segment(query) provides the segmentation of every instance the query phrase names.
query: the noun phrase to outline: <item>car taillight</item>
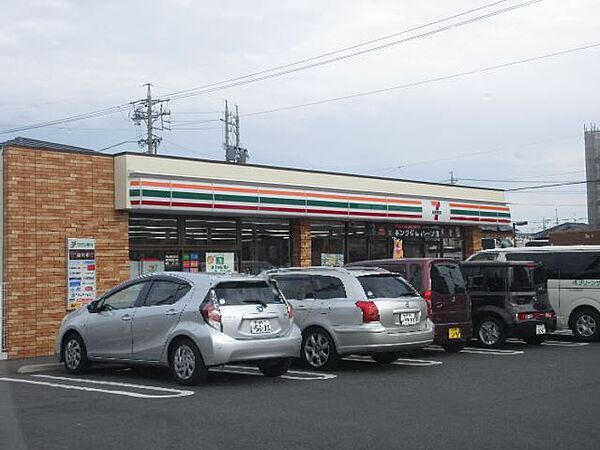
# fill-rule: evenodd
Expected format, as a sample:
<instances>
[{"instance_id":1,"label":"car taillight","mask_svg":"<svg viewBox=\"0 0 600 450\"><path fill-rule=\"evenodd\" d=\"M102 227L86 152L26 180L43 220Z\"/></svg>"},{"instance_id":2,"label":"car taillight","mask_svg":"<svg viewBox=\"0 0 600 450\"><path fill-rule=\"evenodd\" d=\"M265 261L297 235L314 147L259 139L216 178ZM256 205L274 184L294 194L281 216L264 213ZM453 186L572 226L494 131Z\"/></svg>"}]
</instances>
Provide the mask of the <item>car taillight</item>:
<instances>
[{"instance_id":1,"label":"car taillight","mask_svg":"<svg viewBox=\"0 0 600 450\"><path fill-rule=\"evenodd\" d=\"M534 312L520 312L515 315L518 321L538 320L551 319L555 319L555 315L554 311L548 312L532 311Z\"/></svg>"},{"instance_id":2,"label":"car taillight","mask_svg":"<svg viewBox=\"0 0 600 450\"><path fill-rule=\"evenodd\" d=\"M293 320L295 313L293 306L289 303L287 303L287 308L288 314L290 321Z\"/></svg>"},{"instance_id":3,"label":"car taillight","mask_svg":"<svg viewBox=\"0 0 600 450\"><path fill-rule=\"evenodd\" d=\"M371 322L375 322L380 320L379 310L374 302L370 301L358 301L354 304L361 309L363 317L363 323Z\"/></svg>"},{"instance_id":4,"label":"car taillight","mask_svg":"<svg viewBox=\"0 0 600 450\"><path fill-rule=\"evenodd\" d=\"M424 291L422 295L423 299L426 301L427 307L427 318L431 319L432 315L432 300L433 296L432 291Z\"/></svg>"},{"instance_id":5,"label":"car taillight","mask_svg":"<svg viewBox=\"0 0 600 450\"><path fill-rule=\"evenodd\" d=\"M216 296L212 291L208 298L201 307L201 313L208 325L219 331L222 331L222 317Z\"/></svg>"}]
</instances>

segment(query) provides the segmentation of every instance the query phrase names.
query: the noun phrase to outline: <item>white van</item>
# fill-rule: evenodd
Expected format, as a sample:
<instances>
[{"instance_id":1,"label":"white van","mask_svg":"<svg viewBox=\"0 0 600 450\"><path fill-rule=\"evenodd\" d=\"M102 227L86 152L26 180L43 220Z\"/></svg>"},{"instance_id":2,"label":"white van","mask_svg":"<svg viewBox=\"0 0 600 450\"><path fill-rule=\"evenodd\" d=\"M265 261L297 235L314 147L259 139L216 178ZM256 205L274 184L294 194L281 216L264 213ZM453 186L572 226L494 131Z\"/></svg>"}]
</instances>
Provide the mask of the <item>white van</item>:
<instances>
[{"instance_id":1,"label":"white van","mask_svg":"<svg viewBox=\"0 0 600 450\"><path fill-rule=\"evenodd\" d=\"M467 261L531 261L542 262L546 270L548 281L548 291L551 304L557 315L557 329L571 329L578 339L584 341L600 341L600 246L544 246L542 247L512 248L485 250L471 256Z\"/></svg>"}]
</instances>

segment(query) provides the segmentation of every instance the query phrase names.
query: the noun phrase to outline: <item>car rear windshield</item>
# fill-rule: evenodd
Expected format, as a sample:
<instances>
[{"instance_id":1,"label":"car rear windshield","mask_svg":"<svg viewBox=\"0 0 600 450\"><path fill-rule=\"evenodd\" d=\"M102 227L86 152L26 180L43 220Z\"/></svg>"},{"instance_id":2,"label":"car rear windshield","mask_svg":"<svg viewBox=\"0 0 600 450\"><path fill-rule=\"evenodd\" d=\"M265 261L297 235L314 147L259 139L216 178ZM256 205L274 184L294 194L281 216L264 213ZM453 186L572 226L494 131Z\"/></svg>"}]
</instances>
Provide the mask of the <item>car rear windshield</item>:
<instances>
[{"instance_id":1,"label":"car rear windshield","mask_svg":"<svg viewBox=\"0 0 600 450\"><path fill-rule=\"evenodd\" d=\"M394 275L370 275L368 276L360 276L358 279L363 288L368 299L381 298L394 298L419 295L413 288L400 278Z\"/></svg>"},{"instance_id":2,"label":"car rear windshield","mask_svg":"<svg viewBox=\"0 0 600 450\"><path fill-rule=\"evenodd\" d=\"M466 293L466 285L464 277L460 267L458 264L443 262L445 263L434 263L431 267L431 277L432 291L437 293L451 295Z\"/></svg>"},{"instance_id":3,"label":"car rear windshield","mask_svg":"<svg viewBox=\"0 0 600 450\"><path fill-rule=\"evenodd\" d=\"M214 289L217 298L220 305L240 305L256 303L267 304L277 304L284 303L283 298L275 286L265 282L232 281L219 283Z\"/></svg>"},{"instance_id":4,"label":"car rear windshield","mask_svg":"<svg viewBox=\"0 0 600 450\"><path fill-rule=\"evenodd\" d=\"M512 267L512 278L510 281L510 287L511 291L524 291L535 290L536 287L545 284L546 278L545 272L542 266L536 265L526 266L516 266Z\"/></svg>"}]
</instances>

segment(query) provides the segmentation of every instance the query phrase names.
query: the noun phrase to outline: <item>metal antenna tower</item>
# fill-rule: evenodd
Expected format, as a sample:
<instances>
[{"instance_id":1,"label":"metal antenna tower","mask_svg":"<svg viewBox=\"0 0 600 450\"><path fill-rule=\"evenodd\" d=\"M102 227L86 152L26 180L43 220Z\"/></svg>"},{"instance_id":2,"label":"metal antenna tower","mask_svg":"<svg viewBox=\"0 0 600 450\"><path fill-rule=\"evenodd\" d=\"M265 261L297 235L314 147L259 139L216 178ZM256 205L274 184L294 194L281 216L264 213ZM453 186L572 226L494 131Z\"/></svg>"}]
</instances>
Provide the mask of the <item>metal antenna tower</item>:
<instances>
[{"instance_id":1,"label":"metal antenna tower","mask_svg":"<svg viewBox=\"0 0 600 450\"><path fill-rule=\"evenodd\" d=\"M228 103L226 99L225 104L224 119L220 119L224 124L224 146L226 161L229 162L239 164L245 164L249 158L249 154L247 149L241 147L239 115L238 106L235 106L235 113L229 110ZM230 141L235 141L233 146Z\"/></svg>"},{"instance_id":2,"label":"metal antenna tower","mask_svg":"<svg viewBox=\"0 0 600 450\"><path fill-rule=\"evenodd\" d=\"M144 122L147 130L146 137L137 141L141 148L145 147L148 154L157 154L157 150L162 138L154 134L154 130L170 130L170 112L167 107L168 99L164 100L152 99L150 82L143 85L147 87L147 94L146 98L136 101L131 103L133 107L133 111L131 115L131 119L135 124L139 126Z\"/></svg>"}]
</instances>

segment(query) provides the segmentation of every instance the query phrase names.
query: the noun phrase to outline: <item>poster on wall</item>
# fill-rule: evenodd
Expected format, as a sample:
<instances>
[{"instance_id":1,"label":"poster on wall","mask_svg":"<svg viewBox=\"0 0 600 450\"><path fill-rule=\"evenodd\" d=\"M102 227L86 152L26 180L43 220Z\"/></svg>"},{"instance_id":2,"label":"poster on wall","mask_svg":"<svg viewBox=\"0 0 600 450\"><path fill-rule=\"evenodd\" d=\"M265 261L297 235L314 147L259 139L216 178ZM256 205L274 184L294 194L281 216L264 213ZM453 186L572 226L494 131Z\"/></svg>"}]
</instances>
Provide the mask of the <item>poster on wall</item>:
<instances>
[{"instance_id":1,"label":"poster on wall","mask_svg":"<svg viewBox=\"0 0 600 450\"><path fill-rule=\"evenodd\" d=\"M338 267L342 267L344 264L344 255L341 253L321 253L321 265L323 266Z\"/></svg>"},{"instance_id":2,"label":"poster on wall","mask_svg":"<svg viewBox=\"0 0 600 450\"><path fill-rule=\"evenodd\" d=\"M393 254L393 259L401 259L404 257L403 240L401 239L394 238L393 241L394 245Z\"/></svg>"},{"instance_id":3,"label":"poster on wall","mask_svg":"<svg viewBox=\"0 0 600 450\"><path fill-rule=\"evenodd\" d=\"M230 273L235 271L235 258L234 253L230 252L224 252L220 253L216 252L206 252L206 272L221 273Z\"/></svg>"},{"instance_id":4,"label":"poster on wall","mask_svg":"<svg viewBox=\"0 0 600 450\"><path fill-rule=\"evenodd\" d=\"M165 263L157 259L146 259L141 259L141 274L145 274L164 271L165 267Z\"/></svg>"},{"instance_id":5,"label":"poster on wall","mask_svg":"<svg viewBox=\"0 0 600 450\"><path fill-rule=\"evenodd\" d=\"M95 248L95 239L67 238L67 281L68 285L67 294L67 310L74 310L86 305L95 299L96 295L96 271Z\"/></svg>"}]
</instances>

